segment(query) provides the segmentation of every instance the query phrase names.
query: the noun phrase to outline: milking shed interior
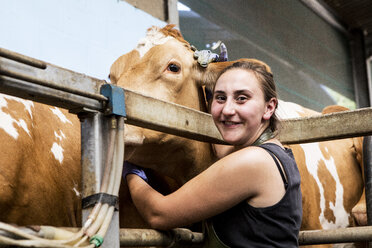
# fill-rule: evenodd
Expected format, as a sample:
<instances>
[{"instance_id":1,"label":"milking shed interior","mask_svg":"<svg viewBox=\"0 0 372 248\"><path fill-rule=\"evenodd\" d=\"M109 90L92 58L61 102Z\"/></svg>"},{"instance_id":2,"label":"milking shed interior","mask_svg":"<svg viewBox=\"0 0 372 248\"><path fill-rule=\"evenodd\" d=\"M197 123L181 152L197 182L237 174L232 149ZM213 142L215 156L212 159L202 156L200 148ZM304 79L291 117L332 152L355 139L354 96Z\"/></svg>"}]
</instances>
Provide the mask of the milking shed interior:
<instances>
[{"instance_id":1,"label":"milking shed interior","mask_svg":"<svg viewBox=\"0 0 372 248\"><path fill-rule=\"evenodd\" d=\"M177 23L179 14L179 22L180 28L186 39L201 49L211 48L216 40L221 40L226 43L229 49L230 59L241 57L256 57L265 61L272 65L279 87L279 92L282 99L296 102L314 109L320 110L323 106L336 103L353 108L365 107L370 105L368 80L370 73L370 58L371 52L367 25L359 24L363 21L353 23L345 17L340 19L342 12L335 14L331 7L324 2L314 1L292 1L289 6L280 5L272 1L235 1L231 2L227 1L209 1L180 1L186 5L180 7L180 11L175 14L177 1L151 1L162 10L157 14L162 21ZM231 6L237 4L236 10L242 11L244 17L252 17L247 27L245 22L238 22L240 14L232 15L219 10L226 10L229 2ZM364 6L357 6L361 10L367 11L372 6L366 1L353 1L364 3ZM142 1L127 1L140 7ZM135 9L135 13L148 17L145 13ZM237 30L227 29L234 26L245 27ZM19 0L14 9L23 6ZM6 8L8 2L2 1L1 6ZM292 19L295 13L299 14L298 19ZM264 41L277 42L275 46ZM301 26L301 22L305 23L308 30ZM267 17L274 18L276 13L278 19L272 20ZM272 27L271 23L276 23L279 27ZM313 51L329 51L318 54ZM151 26L155 21L150 18ZM246 46L247 54L243 51ZM362 16L357 12L355 16ZM0 43L2 47L9 47ZM244 35L245 29L249 31ZM56 60L55 64L61 64ZM271 35L276 33L277 37ZM207 37L208 33L212 38ZM191 25L187 26L188 21Z\"/></svg>"},{"instance_id":2,"label":"milking shed interior","mask_svg":"<svg viewBox=\"0 0 372 248\"><path fill-rule=\"evenodd\" d=\"M319 111L328 105L335 104L343 105L352 109L370 106L370 78L372 31L371 17L372 5L370 1L316 0L280 1L250 1L216 0L212 1L202 0L179 0L183 4L179 8L179 23L180 29L185 38L199 49L211 49L214 43L220 40L226 44L229 52L229 58L233 60L243 57L253 57L265 61L272 67L277 83L280 98L287 101L292 101ZM141 9L141 1L127 1L135 4Z\"/></svg>"},{"instance_id":3,"label":"milking shed interior","mask_svg":"<svg viewBox=\"0 0 372 248\"><path fill-rule=\"evenodd\" d=\"M331 104L339 104L353 109L370 106L372 39L372 3L367 0L346 1L342 0L297 0L293 1L255 0L215 0L211 1L201 0L148 0L106 1L100 0L88 1L56 0L50 1L0 0L0 30L3 35L0 41L0 46L11 50L102 79L106 79L110 65L117 57L133 48L137 41L143 36L146 29L152 25L163 26L167 23L177 24L186 40L200 49L211 49L219 39L227 45L230 60L245 57L253 57L265 61L272 67L278 87L279 96L282 100L291 101L318 111ZM91 58L88 62L86 56Z\"/></svg>"},{"instance_id":4,"label":"milking shed interior","mask_svg":"<svg viewBox=\"0 0 372 248\"><path fill-rule=\"evenodd\" d=\"M5 48L99 78L106 79L110 65L117 57L133 48L136 42L143 36L146 29L153 25L162 26L169 22L178 25L186 40L200 49L212 49L214 43L220 40L227 45L230 60L245 57L252 57L265 61L272 67L278 87L279 96L282 100L291 101L318 111L331 104L339 104L352 109L370 106L372 39L372 3L367 0L346 1L342 0L298 0L292 1L226 0L159 0L149 1L145 0L109 1L98 0L90 1L50 1L0 0L0 31L4 34L0 40L0 46ZM91 58L88 62L86 56Z\"/></svg>"}]
</instances>

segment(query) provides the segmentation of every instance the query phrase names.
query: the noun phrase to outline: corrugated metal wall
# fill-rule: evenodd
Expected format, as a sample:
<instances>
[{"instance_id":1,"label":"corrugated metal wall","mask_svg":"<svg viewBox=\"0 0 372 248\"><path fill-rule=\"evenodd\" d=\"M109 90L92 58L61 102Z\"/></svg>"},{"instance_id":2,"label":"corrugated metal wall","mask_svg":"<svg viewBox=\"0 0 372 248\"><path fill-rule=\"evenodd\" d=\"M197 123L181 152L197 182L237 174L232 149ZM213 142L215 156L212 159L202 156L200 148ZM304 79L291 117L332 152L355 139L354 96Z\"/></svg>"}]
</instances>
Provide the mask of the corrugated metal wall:
<instances>
[{"instance_id":1,"label":"corrugated metal wall","mask_svg":"<svg viewBox=\"0 0 372 248\"><path fill-rule=\"evenodd\" d=\"M179 11L181 31L187 40L194 44L199 49L207 49L208 45L218 40L222 40L227 46L229 51L229 56L231 60L243 57L251 57L263 60L271 66L278 86L279 95L281 99L298 103L313 109L319 110L328 105L337 103L349 107L355 107L352 75L348 39L345 34L341 33L333 28L299 1L253 0L216 0L212 1L200 0L181 0L180 2L190 7L192 11Z\"/></svg>"}]
</instances>

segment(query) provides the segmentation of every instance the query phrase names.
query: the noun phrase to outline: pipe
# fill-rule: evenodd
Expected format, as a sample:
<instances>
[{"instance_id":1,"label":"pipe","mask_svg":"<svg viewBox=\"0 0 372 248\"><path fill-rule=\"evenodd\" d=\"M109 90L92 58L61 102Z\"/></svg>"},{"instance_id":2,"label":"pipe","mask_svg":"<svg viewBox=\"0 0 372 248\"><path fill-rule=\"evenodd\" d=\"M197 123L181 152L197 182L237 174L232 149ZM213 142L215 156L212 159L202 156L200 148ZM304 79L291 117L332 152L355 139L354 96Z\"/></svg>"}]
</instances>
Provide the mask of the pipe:
<instances>
[{"instance_id":1,"label":"pipe","mask_svg":"<svg viewBox=\"0 0 372 248\"><path fill-rule=\"evenodd\" d=\"M122 172L124 160L124 117L119 117L118 124L117 140L115 153L116 155L114 159L115 165L114 163L115 169L115 175L112 192L109 192L113 195L118 196L122 176ZM98 231L97 235L103 237L105 236L110 224L112 217L114 213L114 206L110 206L104 221L101 226L100 230Z\"/></svg>"},{"instance_id":2,"label":"pipe","mask_svg":"<svg viewBox=\"0 0 372 248\"><path fill-rule=\"evenodd\" d=\"M115 143L115 139L117 135L117 121L115 117L116 116L112 116L110 122L110 131L107 151L107 155L105 164L105 168L103 176L101 188L101 192L107 192L109 177L112 166L112 164L114 153Z\"/></svg>"}]
</instances>

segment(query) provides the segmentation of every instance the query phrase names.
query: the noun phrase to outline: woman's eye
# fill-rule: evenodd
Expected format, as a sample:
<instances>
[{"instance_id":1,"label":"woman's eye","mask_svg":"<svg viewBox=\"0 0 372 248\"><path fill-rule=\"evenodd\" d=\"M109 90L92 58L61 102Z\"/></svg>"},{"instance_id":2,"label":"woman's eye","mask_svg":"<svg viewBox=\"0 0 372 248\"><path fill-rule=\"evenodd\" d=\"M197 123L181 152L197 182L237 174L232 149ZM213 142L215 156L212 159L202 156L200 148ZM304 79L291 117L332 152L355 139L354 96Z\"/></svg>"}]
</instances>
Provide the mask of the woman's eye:
<instances>
[{"instance_id":1,"label":"woman's eye","mask_svg":"<svg viewBox=\"0 0 372 248\"><path fill-rule=\"evenodd\" d=\"M248 98L245 96L240 96L239 97L238 96L236 100L238 101L236 102L245 102Z\"/></svg>"},{"instance_id":2,"label":"woman's eye","mask_svg":"<svg viewBox=\"0 0 372 248\"><path fill-rule=\"evenodd\" d=\"M215 95L215 100L219 102L225 101L226 97L224 96L217 95L216 97Z\"/></svg>"},{"instance_id":3,"label":"woman's eye","mask_svg":"<svg viewBox=\"0 0 372 248\"><path fill-rule=\"evenodd\" d=\"M177 65L172 63L173 64L169 64L167 68L168 71L175 72L175 73L179 72L180 68L181 67Z\"/></svg>"}]
</instances>

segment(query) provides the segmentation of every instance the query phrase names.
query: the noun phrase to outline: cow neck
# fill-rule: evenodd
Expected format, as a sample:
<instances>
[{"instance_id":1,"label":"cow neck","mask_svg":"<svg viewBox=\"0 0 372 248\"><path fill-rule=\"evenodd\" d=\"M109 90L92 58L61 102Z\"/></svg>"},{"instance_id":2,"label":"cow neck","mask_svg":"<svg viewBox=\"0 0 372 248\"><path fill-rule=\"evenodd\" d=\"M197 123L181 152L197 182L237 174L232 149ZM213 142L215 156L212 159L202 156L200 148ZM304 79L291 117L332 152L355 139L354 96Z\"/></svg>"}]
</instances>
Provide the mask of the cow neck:
<instances>
[{"instance_id":1,"label":"cow neck","mask_svg":"<svg viewBox=\"0 0 372 248\"><path fill-rule=\"evenodd\" d=\"M275 136L271 129L269 128L267 128L258 138L251 146L258 146L262 144L268 140L269 140L275 137Z\"/></svg>"}]
</instances>

